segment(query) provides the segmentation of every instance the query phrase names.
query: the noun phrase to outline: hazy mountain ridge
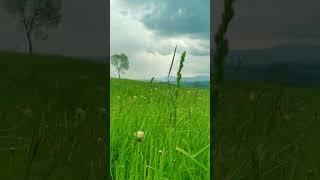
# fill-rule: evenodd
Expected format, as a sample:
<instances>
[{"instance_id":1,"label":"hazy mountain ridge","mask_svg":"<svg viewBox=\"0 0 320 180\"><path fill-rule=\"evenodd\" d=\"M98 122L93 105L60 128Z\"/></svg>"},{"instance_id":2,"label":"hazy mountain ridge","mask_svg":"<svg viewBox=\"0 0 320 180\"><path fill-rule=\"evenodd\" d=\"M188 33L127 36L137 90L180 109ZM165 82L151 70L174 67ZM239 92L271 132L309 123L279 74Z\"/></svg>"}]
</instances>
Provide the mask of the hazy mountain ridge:
<instances>
[{"instance_id":1,"label":"hazy mountain ridge","mask_svg":"<svg viewBox=\"0 0 320 180\"><path fill-rule=\"evenodd\" d=\"M298 84L303 83L320 83L320 46L305 44L284 44L286 45L281 45L270 48L262 49L240 50L231 50L227 60L225 73L226 79L258 80L272 80L276 78L277 80L290 83ZM235 66L239 61L243 61L238 71L239 72L234 72Z\"/></svg>"},{"instance_id":2,"label":"hazy mountain ridge","mask_svg":"<svg viewBox=\"0 0 320 180\"><path fill-rule=\"evenodd\" d=\"M283 63L287 63L310 64L320 64L320 46L311 45L307 44L287 44L285 45L281 45L270 48L260 49L235 50L231 50L227 59L230 61L238 61L240 60L244 62L244 65L255 64L262 64Z\"/></svg>"},{"instance_id":3,"label":"hazy mountain ridge","mask_svg":"<svg viewBox=\"0 0 320 180\"><path fill-rule=\"evenodd\" d=\"M231 50L225 64L225 78L228 79L253 80L274 80L296 84L320 84L320 46L305 44L285 44L270 48L260 49L236 50ZM182 83L190 85L193 84L209 85L210 79L209 75L206 76L182 77ZM174 82L177 80L175 76L170 76L170 82ZM168 81L167 76L159 79L166 82ZM242 61L238 70L235 68L240 61Z\"/></svg>"},{"instance_id":4,"label":"hazy mountain ridge","mask_svg":"<svg viewBox=\"0 0 320 180\"><path fill-rule=\"evenodd\" d=\"M195 87L208 88L210 83L210 76L208 75L197 75L199 76L185 77L182 76L181 82L182 86L191 87ZM167 83L168 81L168 77L161 77L157 79L156 77L155 81L158 82ZM177 78L176 76L170 76L169 78L169 82L175 85Z\"/></svg>"}]
</instances>

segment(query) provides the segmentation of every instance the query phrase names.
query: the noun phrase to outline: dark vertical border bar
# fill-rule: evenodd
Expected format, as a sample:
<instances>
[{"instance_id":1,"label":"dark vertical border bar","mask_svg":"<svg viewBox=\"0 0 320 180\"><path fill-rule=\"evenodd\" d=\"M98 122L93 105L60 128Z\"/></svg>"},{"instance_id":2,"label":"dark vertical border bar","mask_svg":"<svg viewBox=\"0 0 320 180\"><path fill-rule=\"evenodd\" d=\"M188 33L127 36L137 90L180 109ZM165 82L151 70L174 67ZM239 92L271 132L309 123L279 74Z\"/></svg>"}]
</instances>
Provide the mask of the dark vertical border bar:
<instances>
[{"instance_id":1,"label":"dark vertical border bar","mask_svg":"<svg viewBox=\"0 0 320 180\"><path fill-rule=\"evenodd\" d=\"M110 0L107 0L107 9L106 13L107 17L107 40L106 38L107 44L107 51L106 49L107 55L107 63L106 61L107 67L106 66L107 70L106 72L107 78L106 88L107 92L106 104L107 124L106 140L107 146L107 159L106 157L107 165L107 179L111 179L110 164Z\"/></svg>"},{"instance_id":2,"label":"dark vertical border bar","mask_svg":"<svg viewBox=\"0 0 320 180\"><path fill-rule=\"evenodd\" d=\"M214 151L213 147L214 141L214 123L212 106L213 104L213 91L212 87L213 73L213 52L214 38L214 34L213 30L214 28L214 24L212 21L214 16L213 11L214 7L213 2L215 0L211 0L210 3L210 88L209 86L210 90L210 179L213 179L214 157Z\"/></svg>"}]
</instances>

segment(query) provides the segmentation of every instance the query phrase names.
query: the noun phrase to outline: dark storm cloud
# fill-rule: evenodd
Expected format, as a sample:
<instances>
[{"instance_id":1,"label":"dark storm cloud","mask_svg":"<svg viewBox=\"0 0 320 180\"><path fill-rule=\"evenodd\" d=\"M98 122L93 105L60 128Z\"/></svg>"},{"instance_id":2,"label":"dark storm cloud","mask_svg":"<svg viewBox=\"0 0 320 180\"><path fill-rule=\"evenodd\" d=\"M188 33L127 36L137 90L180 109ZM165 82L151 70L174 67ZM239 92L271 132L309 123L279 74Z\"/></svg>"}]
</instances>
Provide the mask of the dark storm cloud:
<instances>
[{"instance_id":1,"label":"dark storm cloud","mask_svg":"<svg viewBox=\"0 0 320 180\"><path fill-rule=\"evenodd\" d=\"M230 45L234 48L243 48L266 47L279 44L280 43L294 43L299 42L310 43L314 43L318 44L320 41L320 21L317 20L320 18L320 13L319 9L320 5L320 1L316 0L306 0L302 1L298 0L261 0L257 1L253 0L243 0L235 2L235 17L232 21L229 31ZM215 31L220 21L222 10L222 0L214 1L215 9L214 7L215 15L213 19L214 27Z\"/></svg>"},{"instance_id":2,"label":"dark storm cloud","mask_svg":"<svg viewBox=\"0 0 320 180\"><path fill-rule=\"evenodd\" d=\"M150 12L143 16L141 20L148 28L163 36L171 36L188 35L192 37L202 38L209 39L210 15L210 0L187 1L183 0L174 0L176 1L168 0L132 0L123 0L130 6L137 9L143 7L145 10L153 8Z\"/></svg>"},{"instance_id":3,"label":"dark storm cloud","mask_svg":"<svg viewBox=\"0 0 320 180\"><path fill-rule=\"evenodd\" d=\"M93 56L106 57L107 43L107 19L108 15L106 7L107 7L107 1L103 0L90 1L84 0L69 0L67 1L63 1L63 10L62 8L63 18L61 24L57 29L53 29L49 31L49 39L45 41L35 41L35 51L43 53L54 53L73 56ZM26 50L26 44L23 29L17 27L17 21L1 7L0 10L0 21L1 25L0 34L0 49L21 50ZM2 0L0 0L1 4Z\"/></svg>"}]
</instances>

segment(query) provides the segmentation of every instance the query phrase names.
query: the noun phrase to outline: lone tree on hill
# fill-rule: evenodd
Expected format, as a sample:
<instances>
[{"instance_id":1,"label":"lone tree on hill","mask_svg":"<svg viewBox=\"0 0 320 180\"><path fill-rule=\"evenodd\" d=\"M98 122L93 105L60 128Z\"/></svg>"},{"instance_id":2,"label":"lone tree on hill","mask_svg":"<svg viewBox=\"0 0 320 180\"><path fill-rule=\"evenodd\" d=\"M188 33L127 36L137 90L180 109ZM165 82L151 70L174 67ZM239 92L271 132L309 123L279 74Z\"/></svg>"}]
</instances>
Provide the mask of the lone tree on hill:
<instances>
[{"instance_id":1,"label":"lone tree on hill","mask_svg":"<svg viewBox=\"0 0 320 180\"><path fill-rule=\"evenodd\" d=\"M29 53L32 54L33 52L33 45L32 41L33 39L33 35L38 39L45 40L48 38L48 34L45 32L50 28L56 28L60 24L62 15L61 14L61 0L3 0L5 9L11 14L15 16L19 20L19 24L23 26L28 42Z\"/></svg>"},{"instance_id":2,"label":"lone tree on hill","mask_svg":"<svg viewBox=\"0 0 320 180\"><path fill-rule=\"evenodd\" d=\"M129 63L128 58L125 54L121 53L122 54L115 54L111 56L111 62L112 64L116 69L117 70L119 79L120 79L120 74L125 72L125 71L129 69Z\"/></svg>"}]
</instances>

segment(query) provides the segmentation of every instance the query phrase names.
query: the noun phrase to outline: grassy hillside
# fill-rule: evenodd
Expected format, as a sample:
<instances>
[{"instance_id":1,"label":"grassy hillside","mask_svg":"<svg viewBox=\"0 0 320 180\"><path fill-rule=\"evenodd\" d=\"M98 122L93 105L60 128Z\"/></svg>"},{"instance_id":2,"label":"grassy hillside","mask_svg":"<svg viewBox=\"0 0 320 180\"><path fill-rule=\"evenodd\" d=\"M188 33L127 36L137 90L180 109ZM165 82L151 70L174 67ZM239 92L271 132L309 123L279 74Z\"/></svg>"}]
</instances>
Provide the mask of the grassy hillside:
<instances>
[{"instance_id":1,"label":"grassy hillside","mask_svg":"<svg viewBox=\"0 0 320 180\"><path fill-rule=\"evenodd\" d=\"M209 89L185 88L180 88L177 103L177 117L175 121L174 115L174 111L167 84L142 82L138 81L111 79L111 86L111 168L112 178L118 179L209 179L209 141L210 135L209 130L210 116ZM140 130L144 132L144 138L140 142L136 137L135 133ZM172 86L173 94L175 94L175 86Z\"/></svg>"},{"instance_id":2,"label":"grassy hillside","mask_svg":"<svg viewBox=\"0 0 320 180\"><path fill-rule=\"evenodd\" d=\"M99 64L88 61L56 56L31 56L23 54L0 52L0 136L0 179L78 179L104 179L106 174L106 162L102 160L106 158L106 116L105 112L106 104L106 75L105 64Z\"/></svg>"},{"instance_id":3,"label":"grassy hillside","mask_svg":"<svg viewBox=\"0 0 320 180\"><path fill-rule=\"evenodd\" d=\"M283 86L278 84L250 83L229 82L224 85L222 96L222 101L218 108L218 117L214 122L215 132L213 138L215 139L214 174L214 179L237 179L256 180L261 179L266 180L281 179L285 180L298 179L320 179L320 158L319 154L320 150L320 143L319 139L320 135L320 89L312 88L302 88Z\"/></svg>"}]
</instances>

